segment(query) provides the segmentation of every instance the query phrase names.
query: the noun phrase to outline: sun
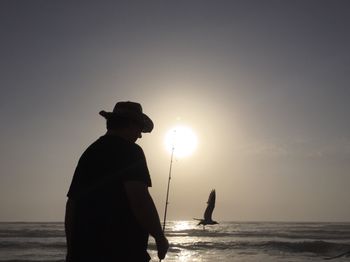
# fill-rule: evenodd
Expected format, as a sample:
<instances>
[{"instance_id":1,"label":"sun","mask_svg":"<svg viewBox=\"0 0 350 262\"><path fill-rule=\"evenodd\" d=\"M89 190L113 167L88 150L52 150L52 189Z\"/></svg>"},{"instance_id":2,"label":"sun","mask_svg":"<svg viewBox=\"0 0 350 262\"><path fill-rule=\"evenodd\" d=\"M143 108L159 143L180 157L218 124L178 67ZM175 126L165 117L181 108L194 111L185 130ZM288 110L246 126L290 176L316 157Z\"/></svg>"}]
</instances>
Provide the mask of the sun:
<instances>
[{"instance_id":1,"label":"sun","mask_svg":"<svg viewBox=\"0 0 350 262\"><path fill-rule=\"evenodd\" d=\"M174 156L175 156L180 158L190 156L195 150L197 146L198 142L197 136L196 135L191 128L190 128L186 126L176 126L172 128L166 133L164 140L165 146L170 154L173 150Z\"/></svg>"}]
</instances>

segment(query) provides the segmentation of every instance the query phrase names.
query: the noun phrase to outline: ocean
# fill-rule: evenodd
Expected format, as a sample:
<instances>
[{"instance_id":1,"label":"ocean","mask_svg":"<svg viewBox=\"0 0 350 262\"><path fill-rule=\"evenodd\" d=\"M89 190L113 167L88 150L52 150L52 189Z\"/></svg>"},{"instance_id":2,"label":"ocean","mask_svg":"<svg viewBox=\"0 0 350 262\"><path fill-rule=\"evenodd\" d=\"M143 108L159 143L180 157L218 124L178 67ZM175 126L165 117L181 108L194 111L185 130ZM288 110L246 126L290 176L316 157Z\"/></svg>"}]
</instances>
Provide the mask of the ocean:
<instances>
[{"instance_id":1,"label":"ocean","mask_svg":"<svg viewBox=\"0 0 350 262\"><path fill-rule=\"evenodd\" d=\"M350 261L350 223L297 223L275 222L221 222L217 225L203 227L196 225L196 221L172 221L167 223L166 234L170 243L170 249L164 262L170 261L193 262L191 261L210 262L217 261L226 262L231 261L250 262L254 261L263 262L286 261L292 262L309 261L321 261L334 257L331 261ZM0 227L0 261L13 262L25 261L30 262L45 261L50 262L57 261L63 262L65 257L65 239L63 223L44 222L28 223L19 222L13 223L1 222ZM153 261L158 261L154 241L150 237L149 246L149 252Z\"/></svg>"}]
</instances>

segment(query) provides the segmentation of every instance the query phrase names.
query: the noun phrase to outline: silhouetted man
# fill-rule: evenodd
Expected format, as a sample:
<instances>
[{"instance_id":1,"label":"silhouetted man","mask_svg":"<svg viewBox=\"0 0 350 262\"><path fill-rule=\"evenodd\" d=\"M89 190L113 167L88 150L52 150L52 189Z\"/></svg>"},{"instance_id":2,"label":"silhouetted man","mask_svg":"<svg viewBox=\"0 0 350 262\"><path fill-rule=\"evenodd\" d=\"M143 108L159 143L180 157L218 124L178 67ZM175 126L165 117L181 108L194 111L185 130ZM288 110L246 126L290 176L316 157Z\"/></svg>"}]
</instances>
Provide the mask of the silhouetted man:
<instances>
[{"instance_id":1,"label":"silhouetted man","mask_svg":"<svg viewBox=\"0 0 350 262\"><path fill-rule=\"evenodd\" d=\"M76 168L68 194L68 199L66 207L65 225L67 241L67 261L93 261L97 262L118 261L143 262L151 260L147 250L149 234L155 238L159 258L164 259L168 249L168 242L162 231L158 214L148 189L151 185L151 180L142 148L135 143L137 139L142 137L141 132L151 132L153 128L153 121L142 112L142 108L140 104L132 102L118 102L115 106L113 112L100 111L100 115L107 119L107 133L89 146L82 155Z\"/></svg>"}]
</instances>

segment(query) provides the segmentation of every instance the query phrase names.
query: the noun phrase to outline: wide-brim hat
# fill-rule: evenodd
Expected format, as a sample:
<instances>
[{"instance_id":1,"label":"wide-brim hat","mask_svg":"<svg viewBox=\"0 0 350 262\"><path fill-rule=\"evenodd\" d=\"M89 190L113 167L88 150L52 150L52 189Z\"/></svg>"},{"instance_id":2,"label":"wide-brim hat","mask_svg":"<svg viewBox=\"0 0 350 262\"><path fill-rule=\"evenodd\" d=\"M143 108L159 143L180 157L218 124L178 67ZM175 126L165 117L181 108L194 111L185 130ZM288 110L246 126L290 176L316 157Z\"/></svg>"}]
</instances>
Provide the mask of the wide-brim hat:
<instances>
[{"instance_id":1,"label":"wide-brim hat","mask_svg":"<svg viewBox=\"0 0 350 262\"><path fill-rule=\"evenodd\" d=\"M147 115L143 113L142 108L142 107L139 103L127 101L123 101L121 102L117 102L112 112L100 111L99 114L105 118L107 119L116 118L121 117L119 118L124 118L133 120L141 125L143 134L144 133L148 133L152 131L154 126L153 122Z\"/></svg>"}]
</instances>

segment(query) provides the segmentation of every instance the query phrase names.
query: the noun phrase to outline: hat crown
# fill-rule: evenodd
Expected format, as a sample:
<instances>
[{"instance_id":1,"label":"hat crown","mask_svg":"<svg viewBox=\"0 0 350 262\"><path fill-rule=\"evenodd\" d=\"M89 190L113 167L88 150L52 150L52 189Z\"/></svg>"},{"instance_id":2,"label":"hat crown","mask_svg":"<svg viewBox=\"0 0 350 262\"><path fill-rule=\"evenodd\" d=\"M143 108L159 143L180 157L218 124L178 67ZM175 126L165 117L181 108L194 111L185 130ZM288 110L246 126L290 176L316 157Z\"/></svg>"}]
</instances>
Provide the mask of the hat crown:
<instances>
[{"instance_id":1,"label":"hat crown","mask_svg":"<svg viewBox=\"0 0 350 262\"><path fill-rule=\"evenodd\" d=\"M139 103L127 101L117 102L113 110L113 113L117 113L123 111L128 111L128 112L142 115L142 107Z\"/></svg>"}]
</instances>

